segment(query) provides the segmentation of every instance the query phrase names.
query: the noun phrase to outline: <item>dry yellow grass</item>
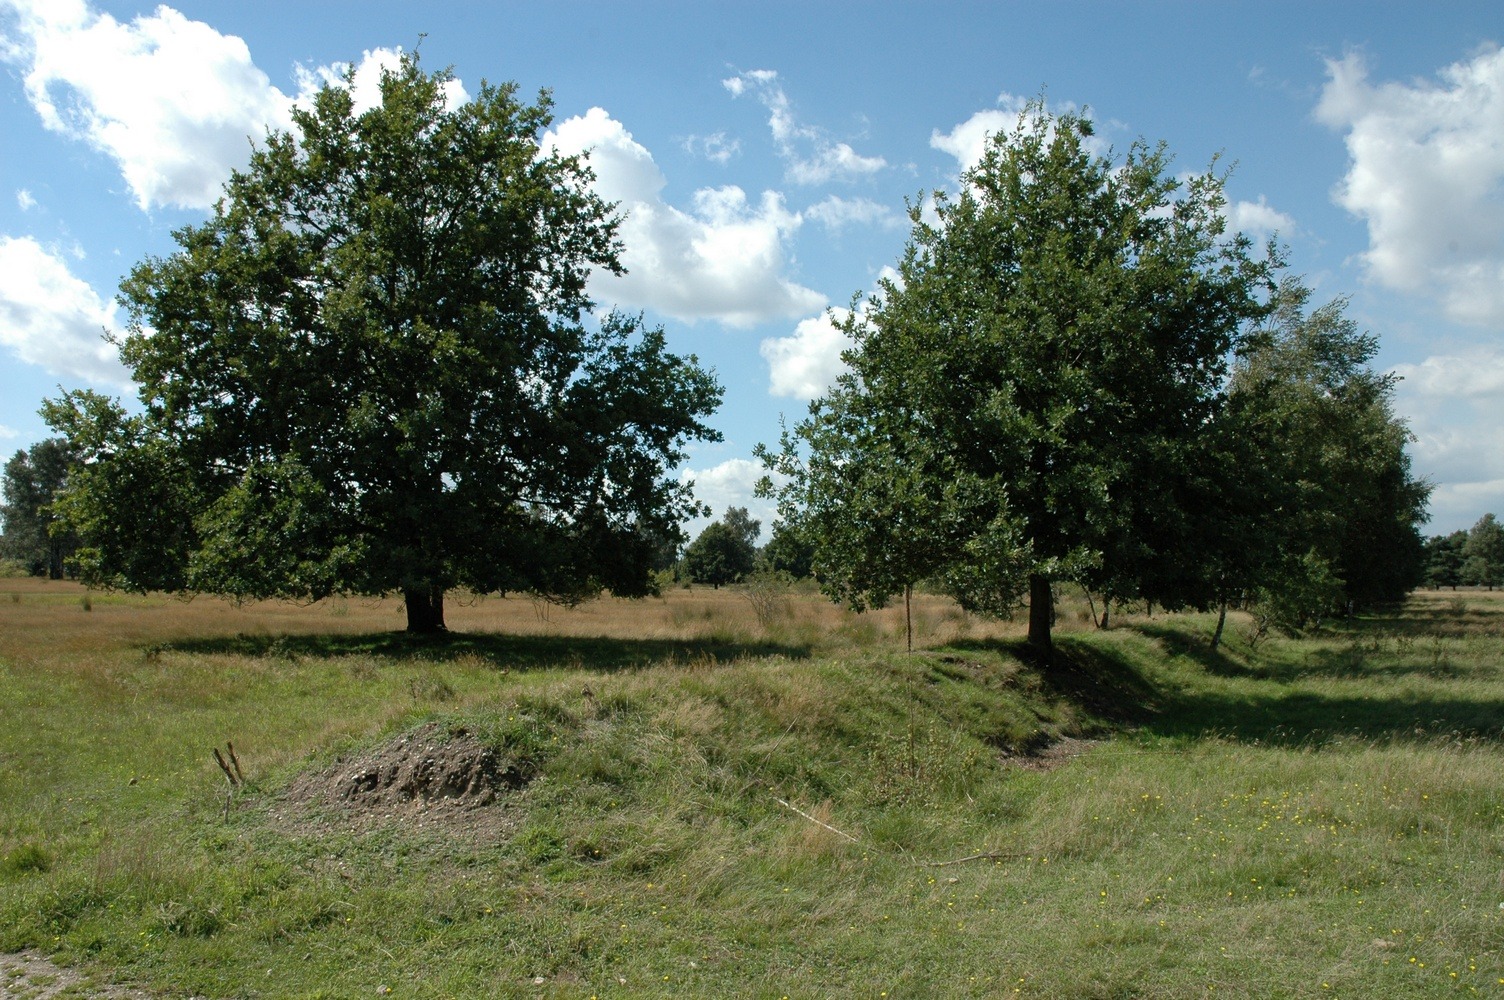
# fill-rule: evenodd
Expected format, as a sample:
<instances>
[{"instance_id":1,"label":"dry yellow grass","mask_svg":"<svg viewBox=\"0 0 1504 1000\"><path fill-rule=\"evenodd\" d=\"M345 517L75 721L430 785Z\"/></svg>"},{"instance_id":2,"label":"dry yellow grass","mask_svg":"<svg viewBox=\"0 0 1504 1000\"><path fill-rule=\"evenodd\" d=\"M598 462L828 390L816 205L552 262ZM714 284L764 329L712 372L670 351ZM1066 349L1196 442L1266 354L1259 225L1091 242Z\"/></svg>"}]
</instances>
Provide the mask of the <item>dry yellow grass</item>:
<instances>
[{"instance_id":1,"label":"dry yellow grass","mask_svg":"<svg viewBox=\"0 0 1504 1000\"><path fill-rule=\"evenodd\" d=\"M187 599L158 594L144 595L91 591L74 582L26 578L0 580L0 657L55 660L125 645L145 647L190 637L358 634L400 631L406 626L401 598L342 597L306 604L283 601L236 602L208 595ZM901 604L856 615L814 593L792 593L775 620L765 626L740 587L671 589L660 597L632 600L605 596L569 609L524 596L477 596L453 591L446 600L446 622L451 631L529 636L598 637L629 639L692 640L715 637L759 640L769 635L821 648L867 643L904 642L904 610ZM1022 622L988 621L965 614L949 597L916 593L912 609L916 645L936 645L962 638L1009 637L1021 634ZM1085 627L1074 615L1061 614L1061 629ZM60 613L68 617L67 629L59 629Z\"/></svg>"}]
</instances>

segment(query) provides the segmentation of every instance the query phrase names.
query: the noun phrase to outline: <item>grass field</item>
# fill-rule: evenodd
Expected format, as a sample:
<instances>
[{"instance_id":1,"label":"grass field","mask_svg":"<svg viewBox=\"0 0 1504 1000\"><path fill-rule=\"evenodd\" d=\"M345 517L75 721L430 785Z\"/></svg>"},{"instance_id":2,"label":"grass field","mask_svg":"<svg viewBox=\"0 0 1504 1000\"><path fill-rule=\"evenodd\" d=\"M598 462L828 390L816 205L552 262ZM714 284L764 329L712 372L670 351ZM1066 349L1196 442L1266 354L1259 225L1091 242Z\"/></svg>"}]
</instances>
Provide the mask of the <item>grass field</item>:
<instances>
[{"instance_id":1,"label":"grass field","mask_svg":"<svg viewBox=\"0 0 1504 1000\"><path fill-rule=\"evenodd\" d=\"M1396 613L1337 623L1308 639L1269 638L1252 647L1234 620L1226 649L1208 651L1209 618L1122 616L1104 633L1071 601L1061 611L1061 668L1041 673L1020 656L1019 625L972 620L937 596L916 601L917 653L904 655L901 610L853 617L813 596L694 590L642 602L603 600L570 611L512 598L450 603L451 636L427 642L404 637L398 604L351 599L303 607L90 594L70 584L0 579L0 953L36 948L63 963L164 996L243 997L1415 997L1504 993L1504 593L1420 593ZM518 780L476 809L362 807L294 793L417 732L449 747L482 746ZM232 741L247 782L232 791L212 755Z\"/></svg>"}]
</instances>

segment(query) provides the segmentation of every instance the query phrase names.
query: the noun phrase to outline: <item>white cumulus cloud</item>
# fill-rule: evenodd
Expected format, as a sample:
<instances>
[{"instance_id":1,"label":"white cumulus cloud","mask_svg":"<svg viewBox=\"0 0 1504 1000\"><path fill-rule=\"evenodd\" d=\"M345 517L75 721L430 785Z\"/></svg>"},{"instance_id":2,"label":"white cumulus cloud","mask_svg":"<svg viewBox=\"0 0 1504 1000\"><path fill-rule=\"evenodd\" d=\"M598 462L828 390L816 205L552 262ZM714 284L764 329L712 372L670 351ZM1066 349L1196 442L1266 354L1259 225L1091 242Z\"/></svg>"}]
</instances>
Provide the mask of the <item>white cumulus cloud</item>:
<instances>
[{"instance_id":1,"label":"white cumulus cloud","mask_svg":"<svg viewBox=\"0 0 1504 1000\"><path fill-rule=\"evenodd\" d=\"M1228 205L1227 216L1231 231L1240 231L1256 241L1261 241L1277 234L1288 238L1296 229L1295 219L1269 205L1262 194L1256 202L1238 201Z\"/></svg>"},{"instance_id":2,"label":"white cumulus cloud","mask_svg":"<svg viewBox=\"0 0 1504 1000\"><path fill-rule=\"evenodd\" d=\"M268 125L286 123L290 103L254 64L243 40L223 34L164 5L125 24L92 9L82 0L7 0L17 27L5 50L6 60L23 66L26 94L47 128L86 141L115 160L136 201L143 210L155 205L203 208L213 203L230 168L247 160L251 139L260 139Z\"/></svg>"},{"instance_id":3,"label":"white cumulus cloud","mask_svg":"<svg viewBox=\"0 0 1504 1000\"><path fill-rule=\"evenodd\" d=\"M35 198L28 189L19 189L16 193L16 200L18 208L24 212L28 211L36 206L37 202Z\"/></svg>"},{"instance_id":4,"label":"white cumulus cloud","mask_svg":"<svg viewBox=\"0 0 1504 1000\"><path fill-rule=\"evenodd\" d=\"M755 202L739 187L704 188L694 193L688 210L669 205L661 196L666 181L650 152L602 108L592 108L584 115L565 119L545 135L543 146L569 155L589 151L589 163L596 175L595 189L604 199L617 203L624 217L620 230L626 277L598 276L597 294L608 301L652 309L680 320L714 319L735 326L749 326L772 319L796 316L824 307L826 297L787 278L789 240L804 220L788 210L781 195L766 191Z\"/></svg>"},{"instance_id":5,"label":"white cumulus cloud","mask_svg":"<svg viewBox=\"0 0 1504 1000\"><path fill-rule=\"evenodd\" d=\"M803 124L796 119L790 102L774 70L755 70L724 80L723 85L735 97L752 92L769 111L769 124L777 153L787 162L786 175L791 182L806 185L822 184L834 180L848 181L872 175L888 166L882 157L860 155L847 143L832 139L824 130Z\"/></svg>"},{"instance_id":6,"label":"white cumulus cloud","mask_svg":"<svg viewBox=\"0 0 1504 1000\"><path fill-rule=\"evenodd\" d=\"M232 169L243 166L268 129L288 130L293 106L324 84L344 85L345 64L297 69L298 94L285 94L254 63L246 43L164 5L124 23L94 9L84 0L0 0L0 11L9 12L12 28L0 45L0 57L22 69L27 97L47 129L86 142L115 161L137 205L144 211L159 205L201 210L213 205ZM380 70L397 66L400 49L367 50L356 67L352 89L358 110L379 104ZM451 104L467 98L458 80L448 85Z\"/></svg>"},{"instance_id":7,"label":"white cumulus cloud","mask_svg":"<svg viewBox=\"0 0 1504 1000\"><path fill-rule=\"evenodd\" d=\"M759 352L770 367L770 395L810 400L823 394L848 367L840 355L853 344L840 328L851 316L850 309L836 307L820 315L800 321L791 336L763 339ZM886 266L879 273L878 288L885 280L898 287L902 278L894 268ZM872 298L870 294L857 305L861 314L871 305Z\"/></svg>"},{"instance_id":8,"label":"white cumulus cloud","mask_svg":"<svg viewBox=\"0 0 1504 1000\"><path fill-rule=\"evenodd\" d=\"M850 310L835 308L820 316L800 321L791 336L764 339L759 351L770 367L770 395L809 400L822 395L846 368L840 354L852 343L839 327L850 315Z\"/></svg>"},{"instance_id":9,"label":"white cumulus cloud","mask_svg":"<svg viewBox=\"0 0 1504 1000\"><path fill-rule=\"evenodd\" d=\"M991 138L1001 134L1011 134L1020 124L1021 118L1032 100L1005 92L997 98L996 107L980 110L945 133L935 128L932 132L929 146L952 156L957 160L961 174L979 164ZM1086 149L1094 155L1106 155L1111 146L1099 131L1083 140ZM1065 111L1076 111L1076 105L1068 103L1063 106Z\"/></svg>"},{"instance_id":10,"label":"white cumulus cloud","mask_svg":"<svg viewBox=\"0 0 1504 1000\"><path fill-rule=\"evenodd\" d=\"M1400 291L1435 297L1453 320L1494 327L1504 326L1504 50L1494 48L1442 69L1434 80L1371 83L1367 61L1358 53L1327 62L1328 78L1315 112L1319 121L1344 133L1350 161L1348 172L1333 193L1337 203L1367 222L1370 246L1362 258L1372 279Z\"/></svg>"},{"instance_id":11,"label":"white cumulus cloud","mask_svg":"<svg viewBox=\"0 0 1504 1000\"><path fill-rule=\"evenodd\" d=\"M1441 400L1472 399L1494 403L1504 407L1504 352L1479 350L1464 354L1431 356L1418 363L1407 363L1394 366L1393 373L1401 377L1400 391L1407 396L1418 396Z\"/></svg>"},{"instance_id":12,"label":"white cumulus cloud","mask_svg":"<svg viewBox=\"0 0 1504 1000\"><path fill-rule=\"evenodd\" d=\"M998 107L978 111L946 133L934 129L930 141L931 147L951 155L958 161L960 172L964 173L979 163L991 138L997 135L1011 132L1019 123L1020 117L1028 103L1027 99L1004 93L998 97Z\"/></svg>"},{"instance_id":13,"label":"white cumulus cloud","mask_svg":"<svg viewBox=\"0 0 1504 1000\"><path fill-rule=\"evenodd\" d=\"M24 363L37 365L56 375L123 387L131 382L114 346L104 336L123 334L115 303L101 298L87 283L72 274L63 258L29 238L0 237L0 345Z\"/></svg>"},{"instance_id":14,"label":"white cumulus cloud","mask_svg":"<svg viewBox=\"0 0 1504 1000\"><path fill-rule=\"evenodd\" d=\"M767 473L761 463L749 459L733 458L708 468L699 470L688 468L681 471L680 482L692 482L696 498L710 507L712 512L710 518L700 518L687 523L686 530L691 539L709 523L722 518L729 507L743 507L748 509L750 515L761 522L761 538L766 540L776 517L776 506L773 501L754 497L756 483Z\"/></svg>"},{"instance_id":15,"label":"white cumulus cloud","mask_svg":"<svg viewBox=\"0 0 1504 1000\"><path fill-rule=\"evenodd\" d=\"M875 225L887 228L902 228L908 224L908 218L889 206L864 198L846 199L833 195L804 210L803 215L833 231L838 231L849 225Z\"/></svg>"},{"instance_id":16,"label":"white cumulus cloud","mask_svg":"<svg viewBox=\"0 0 1504 1000\"><path fill-rule=\"evenodd\" d=\"M1395 397L1396 410L1405 417L1415 438L1410 447L1415 472L1439 484L1431 496L1432 532L1444 532L1468 527L1485 511L1504 514L1504 427L1496 418L1504 409L1504 350L1477 348L1452 354L1437 354L1417 363L1396 364L1391 372L1401 377Z\"/></svg>"}]
</instances>

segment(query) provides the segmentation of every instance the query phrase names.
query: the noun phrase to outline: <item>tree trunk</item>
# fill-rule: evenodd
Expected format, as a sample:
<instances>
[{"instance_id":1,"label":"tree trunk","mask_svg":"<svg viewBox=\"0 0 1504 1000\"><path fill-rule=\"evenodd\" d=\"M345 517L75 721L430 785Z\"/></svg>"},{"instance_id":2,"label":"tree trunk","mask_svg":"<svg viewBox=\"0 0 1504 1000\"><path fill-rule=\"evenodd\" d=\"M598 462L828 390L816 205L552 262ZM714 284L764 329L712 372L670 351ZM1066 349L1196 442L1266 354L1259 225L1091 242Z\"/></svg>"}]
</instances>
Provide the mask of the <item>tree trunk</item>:
<instances>
[{"instance_id":1,"label":"tree trunk","mask_svg":"<svg viewBox=\"0 0 1504 1000\"><path fill-rule=\"evenodd\" d=\"M445 631L443 604L444 589L435 585L424 588L407 589L403 590L407 614L407 630L412 633L435 633Z\"/></svg>"},{"instance_id":2,"label":"tree trunk","mask_svg":"<svg viewBox=\"0 0 1504 1000\"><path fill-rule=\"evenodd\" d=\"M1224 598L1220 601L1219 608L1219 614L1215 631L1211 644L1211 648L1214 652L1219 648L1220 642L1223 635L1228 607L1228 601Z\"/></svg>"},{"instance_id":3,"label":"tree trunk","mask_svg":"<svg viewBox=\"0 0 1504 1000\"><path fill-rule=\"evenodd\" d=\"M1053 598L1051 582L1048 578L1040 574L1031 574L1029 578L1030 594L1029 621L1027 638L1029 643L1049 661L1052 655L1051 627L1053 618Z\"/></svg>"},{"instance_id":4,"label":"tree trunk","mask_svg":"<svg viewBox=\"0 0 1504 1000\"><path fill-rule=\"evenodd\" d=\"M905 609L907 652L912 654L913 648L912 640L913 636L911 606L912 584L905 584Z\"/></svg>"},{"instance_id":5,"label":"tree trunk","mask_svg":"<svg viewBox=\"0 0 1504 1000\"><path fill-rule=\"evenodd\" d=\"M64 576L64 564L61 544L54 542L48 546L48 575L50 580L62 580Z\"/></svg>"}]
</instances>

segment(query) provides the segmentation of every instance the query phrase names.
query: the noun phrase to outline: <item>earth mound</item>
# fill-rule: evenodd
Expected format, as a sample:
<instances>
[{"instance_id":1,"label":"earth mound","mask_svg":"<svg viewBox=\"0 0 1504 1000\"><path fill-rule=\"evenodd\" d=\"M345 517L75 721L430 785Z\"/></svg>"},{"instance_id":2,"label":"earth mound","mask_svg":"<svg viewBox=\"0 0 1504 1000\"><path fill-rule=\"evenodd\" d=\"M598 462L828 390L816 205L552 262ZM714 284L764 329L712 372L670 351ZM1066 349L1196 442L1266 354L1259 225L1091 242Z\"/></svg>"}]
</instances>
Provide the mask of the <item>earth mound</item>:
<instances>
[{"instance_id":1,"label":"earth mound","mask_svg":"<svg viewBox=\"0 0 1504 1000\"><path fill-rule=\"evenodd\" d=\"M505 758L461 726L452 728L431 722L364 753L336 760L332 766L300 776L289 786L275 813L292 822L326 817L348 827L363 827L383 822L441 823L447 826L486 826L484 814L497 812L507 794L524 788L532 777L530 771Z\"/></svg>"}]
</instances>

